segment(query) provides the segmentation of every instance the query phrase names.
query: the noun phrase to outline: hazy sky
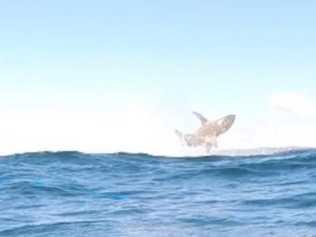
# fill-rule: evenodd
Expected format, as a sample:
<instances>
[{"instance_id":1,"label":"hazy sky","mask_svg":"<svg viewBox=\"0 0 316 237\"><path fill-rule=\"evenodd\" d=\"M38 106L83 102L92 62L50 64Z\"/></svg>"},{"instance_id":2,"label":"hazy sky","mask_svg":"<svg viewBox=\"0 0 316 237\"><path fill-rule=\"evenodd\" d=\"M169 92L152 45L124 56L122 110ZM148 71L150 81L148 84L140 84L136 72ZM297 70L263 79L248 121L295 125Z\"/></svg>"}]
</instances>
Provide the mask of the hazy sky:
<instances>
[{"instance_id":1,"label":"hazy sky","mask_svg":"<svg viewBox=\"0 0 316 237\"><path fill-rule=\"evenodd\" d=\"M245 1L241 0L227 1L178 0L170 1L88 1L0 0L0 110L1 114L0 133L0 153L5 153L40 150L54 150L71 149L95 152L130 151L134 152L179 153L182 149L173 133L174 128L189 132L200 124L190 113L193 109L213 118L230 113L237 113L236 125L220 141L221 148L235 148L261 146L316 145L313 137L316 132L316 95L316 30L316 1Z\"/></svg>"}]
</instances>

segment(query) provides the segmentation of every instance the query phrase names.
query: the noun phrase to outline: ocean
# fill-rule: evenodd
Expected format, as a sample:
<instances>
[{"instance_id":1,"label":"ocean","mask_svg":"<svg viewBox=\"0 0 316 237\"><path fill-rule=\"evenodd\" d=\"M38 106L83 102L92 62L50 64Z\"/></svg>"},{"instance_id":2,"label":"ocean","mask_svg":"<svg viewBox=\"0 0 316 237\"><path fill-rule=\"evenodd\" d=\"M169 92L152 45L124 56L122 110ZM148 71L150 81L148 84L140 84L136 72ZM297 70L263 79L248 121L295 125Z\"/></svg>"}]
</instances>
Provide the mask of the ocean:
<instances>
[{"instance_id":1,"label":"ocean","mask_svg":"<svg viewBox=\"0 0 316 237\"><path fill-rule=\"evenodd\" d=\"M316 236L316 149L291 149L286 151L243 155L215 155L199 157L165 157L142 154L117 153L111 154L88 154L77 152L48 152L28 153L0 157L0 236L22 236L33 237L48 236L78 237L133 236L138 237L225 236L274 236L287 237Z\"/></svg>"}]
</instances>

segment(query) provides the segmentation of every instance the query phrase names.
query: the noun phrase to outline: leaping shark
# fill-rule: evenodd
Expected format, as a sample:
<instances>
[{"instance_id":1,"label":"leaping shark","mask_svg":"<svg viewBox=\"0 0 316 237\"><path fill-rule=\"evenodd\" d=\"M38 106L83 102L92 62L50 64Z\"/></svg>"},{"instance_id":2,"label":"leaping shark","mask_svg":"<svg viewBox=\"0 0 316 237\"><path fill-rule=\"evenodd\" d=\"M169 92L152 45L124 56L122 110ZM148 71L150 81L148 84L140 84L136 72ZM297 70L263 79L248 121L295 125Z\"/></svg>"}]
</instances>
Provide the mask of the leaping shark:
<instances>
[{"instance_id":1,"label":"leaping shark","mask_svg":"<svg viewBox=\"0 0 316 237\"><path fill-rule=\"evenodd\" d=\"M214 121L209 120L199 113L193 112L194 115L199 119L201 123L201 127L193 133L184 134L178 130L174 130L176 134L184 144L190 147L205 146L207 154L212 150L210 149L218 147L217 138L222 134L229 130L235 121L236 115L231 114L223 117Z\"/></svg>"}]
</instances>

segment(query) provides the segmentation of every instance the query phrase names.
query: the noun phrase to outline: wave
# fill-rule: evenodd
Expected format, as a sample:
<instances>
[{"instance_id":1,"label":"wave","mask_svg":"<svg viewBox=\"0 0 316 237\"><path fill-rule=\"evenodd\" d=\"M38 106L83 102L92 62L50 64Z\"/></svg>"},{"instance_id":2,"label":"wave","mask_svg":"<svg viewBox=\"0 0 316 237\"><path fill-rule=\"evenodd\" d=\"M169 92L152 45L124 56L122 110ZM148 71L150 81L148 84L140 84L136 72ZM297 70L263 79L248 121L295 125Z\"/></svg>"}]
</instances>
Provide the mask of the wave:
<instances>
[{"instance_id":1,"label":"wave","mask_svg":"<svg viewBox=\"0 0 316 237\"><path fill-rule=\"evenodd\" d=\"M220 149L212 151L210 154L200 155L191 155L193 154L183 156L175 155L156 155L147 153L139 152L135 153L125 152L103 153L88 153L77 151L42 151L34 152L16 153L16 154L0 156L2 158L16 157L18 158L25 157L23 158L34 157L74 157L100 156L125 157L161 158L207 158L230 157L232 158L237 157L239 158L244 157L253 157L276 156L281 156L296 155L316 152L316 148L310 147L260 147L262 148L240 149L226 149L220 150Z\"/></svg>"},{"instance_id":2,"label":"wave","mask_svg":"<svg viewBox=\"0 0 316 237\"><path fill-rule=\"evenodd\" d=\"M0 226L0 236L63 236L161 236L161 229L170 228L178 236L209 236L209 232L215 236L235 236L241 233L245 234L251 230L252 236L313 236L306 234L316 226L311 219L316 213L316 194L313 186L316 181L316 148L287 148L265 148L246 150L215 151L210 156L181 156L177 157L125 152L92 154L75 151L47 151L16 154L5 156L0 161L1 199ZM266 231L274 229L274 235Z\"/></svg>"}]
</instances>

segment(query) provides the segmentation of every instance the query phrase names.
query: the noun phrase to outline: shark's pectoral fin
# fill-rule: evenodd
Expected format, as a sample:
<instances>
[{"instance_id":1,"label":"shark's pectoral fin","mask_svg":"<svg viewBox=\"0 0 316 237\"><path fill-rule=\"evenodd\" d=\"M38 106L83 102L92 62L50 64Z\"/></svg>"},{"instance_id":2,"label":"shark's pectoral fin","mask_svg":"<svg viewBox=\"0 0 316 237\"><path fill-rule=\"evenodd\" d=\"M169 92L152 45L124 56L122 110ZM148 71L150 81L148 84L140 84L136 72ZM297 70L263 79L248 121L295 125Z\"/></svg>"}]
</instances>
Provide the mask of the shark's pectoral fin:
<instances>
[{"instance_id":1,"label":"shark's pectoral fin","mask_svg":"<svg viewBox=\"0 0 316 237\"><path fill-rule=\"evenodd\" d=\"M205 137L204 141L205 147L208 152L209 154L209 152L212 148L216 148L218 147L217 138L216 136L208 136L210 137Z\"/></svg>"},{"instance_id":2,"label":"shark's pectoral fin","mask_svg":"<svg viewBox=\"0 0 316 237\"><path fill-rule=\"evenodd\" d=\"M208 121L204 116L197 112L193 111L193 113L201 122L201 124L204 124L208 122Z\"/></svg>"},{"instance_id":3,"label":"shark's pectoral fin","mask_svg":"<svg viewBox=\"0 0 316 237\"><path fill-rule=\"evenodd\" d=\"M213 147L217 147L210 143L207 144L205 144L206 153L208 154L212 152L211 151Z\"/></svg>"}]
</instances>

